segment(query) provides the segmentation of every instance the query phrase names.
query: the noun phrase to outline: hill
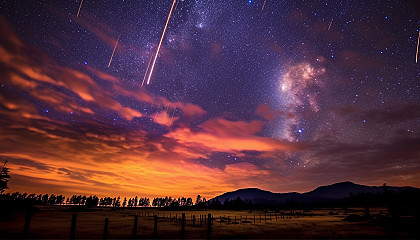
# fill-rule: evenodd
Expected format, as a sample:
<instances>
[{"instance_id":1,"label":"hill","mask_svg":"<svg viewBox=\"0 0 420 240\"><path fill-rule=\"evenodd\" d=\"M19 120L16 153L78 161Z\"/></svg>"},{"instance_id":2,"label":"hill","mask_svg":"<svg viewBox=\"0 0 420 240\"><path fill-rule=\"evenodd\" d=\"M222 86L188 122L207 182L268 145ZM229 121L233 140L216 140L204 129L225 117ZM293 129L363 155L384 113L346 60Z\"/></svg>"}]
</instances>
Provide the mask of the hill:
<instances>
[{"instance_id":1,"label":"hill","mask_svg":"<svg viewBox=\"0 0 420 240\"><path fill-rule=\"evenodd\" d=\"M251 201L255 204L281 204L287 201L295 201L303 203L312 203L322 201L333 201L342 200L351 196L352 195L357 195L363 193L369 193L376 194L384 191L384 186L369 186L357 184L350 182L341 182L330 185L321 186L311 191L304 193L291 192L289 193L276 193L256 188L247 188L225 193L212 199L214 200L218 200L222 203L227 199L233 200L239 198L246 201ZM397 192L402 189L407 189L412 187L387 187L385 189Z\"/></svg>"}]
</instances>

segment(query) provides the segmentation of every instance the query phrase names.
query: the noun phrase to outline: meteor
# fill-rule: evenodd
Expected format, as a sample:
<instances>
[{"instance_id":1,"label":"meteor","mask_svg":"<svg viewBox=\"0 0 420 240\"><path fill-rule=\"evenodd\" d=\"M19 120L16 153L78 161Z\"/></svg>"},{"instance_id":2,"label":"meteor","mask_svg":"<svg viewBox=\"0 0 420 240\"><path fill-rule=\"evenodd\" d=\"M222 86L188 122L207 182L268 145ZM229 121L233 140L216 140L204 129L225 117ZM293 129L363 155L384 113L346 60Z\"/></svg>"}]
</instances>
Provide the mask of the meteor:
<instances>
[{"instance_id":1,"label":"meteor","mask_svg":"<svg viewBox=\"0 0 420 240\"><path fill-rule=\"evenodd\" d=\"M165 111L163 123L164 122L166 121L167 114L168 116L169 105L168 105Z\"/></svg>"},{"instance_id":2,"label":"meteor","mask_svg":"<svg viewBox=\"0 0 420 240\"><path fill-rule=\"evenodd\" d=\"M83 0L81 0L77 14L77 18L78 17L82 6Z\"/></svg>"},{"instance_id":3,"label":"meteor","mask_svg":"<svg viewBox=\"0 0 420 240\"><path fill-rule=\"evenodd\" d=\"M177 7L178 7L179 1L178 1L175 6L174 10L172 11L176 11Z\"/></svg>"},{"instance_id":4,"label":"meteor","mask_svg":"<svg viewBox=\"0 0 420 240\"><path fill-rule=\"evenodd\" d=\"M115 44L111 57L108 64L108 68L109 68L111 63L116 49L118 44L119 39L121 35L122 34L120 34Z\"/></svg>"},{"instance_id":5,"label":"meteor","mask_svg":"<svg viewBox=\"0 0 420 240\"><path fill-rule=\"evenodd\" d=\"M418 63L418 57L419 47L420 35L420 31L419 29L419 33L417 45L416 58L416 63Z\"/></svg>"},{"instance_id":6,"label":"meteor","mask_svg":"<svg viewBox=\"0 0 420 240\"><path fill-rule=\"evenodd\" d=\"M330 22L328 29L329 30L330 30L333 20L333 18Z\"/></svg>"},{"instance_id":7,"label":"meteor","mask_svg":"<svg viewBox=\"0 0 420 240\"><path fill-rule=\"evenodd\" d=\"M263 11L266 3L266 0L264 0L264 1L261 11Z\"/></svg>"},{"instance_id":8,"label":"meteor","mask_svg":"<svg viewBox=\"0 0 420 240\"><path fill-rule=\"evenodd\" d=\"M171 125L173 120L174 115L176 110L176 108L174 108L174 110L172 114L172 117L171 117L169 125Z\"/></svg>"},{"instance_id":9,"label":"meteor","mask_svg":"<svg viewBox=\"0 0 420 240\"><path fill-rule=\"evenodd\" d=\"M150 80L154 69L155 65L160 49L165 33L169 22L171 17L174 6L175 6L176 0L173 0L173 2L167 19L162 35L159 43L158 46L153 62L151 66L151 68L150 72L148 76L147 84L150 84Z\"/></svg>"},{"instance_id":10,"label":"meteor","mask_svg":"<svg viewBox=\"0 0 420 240\"><path fill-rule=\"evenodd\" d=\"M152 62L153 55L151 55L149 61L146 71L144 75L143 82L142 80L142 85L140 86L143 86L148 72L148 70L150 66L151 60Z\"/></svg>"}]
</instances>

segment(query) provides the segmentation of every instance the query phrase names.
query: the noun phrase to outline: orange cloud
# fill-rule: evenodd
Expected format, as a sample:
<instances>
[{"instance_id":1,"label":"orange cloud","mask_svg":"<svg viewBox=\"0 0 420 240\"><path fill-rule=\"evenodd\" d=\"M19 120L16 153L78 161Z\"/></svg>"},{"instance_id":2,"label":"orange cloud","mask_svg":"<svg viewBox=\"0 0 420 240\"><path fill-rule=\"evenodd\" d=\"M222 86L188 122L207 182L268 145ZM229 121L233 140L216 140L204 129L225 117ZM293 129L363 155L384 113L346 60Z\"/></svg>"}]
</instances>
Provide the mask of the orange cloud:
<instances>
[{"instance_id":1,"label":"orange cloud","mask_svg":"<svg viewBox=\"0 0 420 240\"><path fill-rule=\"evenodd\" d=\"M192 148L197 147L205 148L209 151L229 152L252 151L267 151L290 150L295 150L295 147L287 143L270 138L262 137L254 135L262 130L264 123L256 120L250 122L238 121L230 121L220 118L215 118L207 121L200 125L200 130L196 131L183 127L176 129L166 134L166 137L174 139L179 143Z\"/></svg>"},{"instance_id":2,"label":"orange cloud","mask_svg":"<svg viewBox=\"0 0 420 240\"><path fill-rule=\"evenodd\" d=\"M48 83L58 87L63 87L78 95L81 99L95 104L94 109L101 108L114 110L127 120L131 120L136 117L141 117L142 115L138 110L123 106L112 98L109 93L100 86L89 76L83 72L60 66L40 51L36 57L43 58L43 63L26 55L29 47L18 44L6 49L0 46L0 61L9 71L6 72L5 81L10 83L33 95L44 102L53 106L59 111L70 112L77 112L80 110L85 113L93 113L92 108L83 106L79 108L74 107L78 105L75 99L57 90L52 90ZM18 37L7 27L9 25L2 19L0 19L2 27L0 32L9 32L12 40ZM106 80L117 80L111 76L101 73L92 69L89 69ZM6 46L15 43L7 38L1 38L1 43L6 42ZM46 64L49 68L44 68Z\"/></svg>"},{"instance_id":3,"label":"orange cloud","mask_svg":"<svg viewBox=\"0 0 420 240\"><path fill-rule=\"evenodd\" d=\"M162 125L169 126L171 126L175 121L179 119L179 117L174 117L173 114L171 116L167 111L163 111L154 115L153 115L152 119L156 122ZM170 112L172 112L171 110Z\"/></svg>"}]
</instances>

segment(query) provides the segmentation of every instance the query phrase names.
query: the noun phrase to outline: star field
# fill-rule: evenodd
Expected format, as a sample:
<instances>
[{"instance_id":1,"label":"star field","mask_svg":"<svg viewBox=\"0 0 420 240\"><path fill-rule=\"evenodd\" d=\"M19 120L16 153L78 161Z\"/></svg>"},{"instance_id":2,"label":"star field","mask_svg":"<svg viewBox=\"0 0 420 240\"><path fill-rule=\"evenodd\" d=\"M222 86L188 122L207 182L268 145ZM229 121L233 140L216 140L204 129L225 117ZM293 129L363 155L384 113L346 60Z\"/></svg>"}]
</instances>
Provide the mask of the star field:
<instances>
[{"instance_id":1,"label":"star field","mask_svg":"<svg viewBox=\"0 0 420 240\"><path fill-rule=\"evenodd\" d=\"M132 194L139 190L143 195L172 194L200 194L208 197L241 187L258 187L274 191L304 191L318 185L341 181L352 181L368 184L411 185L419 187L420 165L420 65L415 58L420 25L420 5L415 1L282 1L264 0L219 1L177 0L165 34L149 84L141 85L157 48L173 1L102 1L84 0L76 17L80 2L36 1L7 1L0 4L1 35L0 138L0 157L9 161L13 178L10 183L12 191L63 191L67 193L82 193L97 190L99 195L111 193L116 181L119 194ZM156 184L155 178L167 176L164 182Z\"/></svg>"}]
</instances>

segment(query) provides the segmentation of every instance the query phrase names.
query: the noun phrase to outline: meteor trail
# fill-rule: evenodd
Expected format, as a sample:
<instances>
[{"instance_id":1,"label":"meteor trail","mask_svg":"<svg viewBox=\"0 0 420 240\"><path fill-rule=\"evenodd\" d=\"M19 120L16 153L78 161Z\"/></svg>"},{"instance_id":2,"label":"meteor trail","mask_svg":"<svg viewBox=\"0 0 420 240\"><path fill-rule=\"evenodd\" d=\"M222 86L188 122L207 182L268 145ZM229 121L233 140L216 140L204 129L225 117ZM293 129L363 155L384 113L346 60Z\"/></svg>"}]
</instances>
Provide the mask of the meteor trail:
<instances>
[{"instance_id":1,"label":"meteor trail","mask_svg":"<svg viewBox=\"0 0 420 240\"><path fill-rule=\"evenodd\" d=\"M115 44L111 57L108 64L108 68L109 68L111 63L116 49L118 44L119 39L121 35L122 34L120 34Z\"/></svg>"},{"instance_id":2,"label":"meteor trail","mask_svg":"<svg viewBox=\"0 0 420 240\"><path fill-rule=\"evenodd\" d=\"M172 114L172 117L171 117L169 125L173 124L172 123L173 118L176 110L176 108L174 108L174 110Z\"/></svg>"},{"instance_id":3,"label":"meteor trail","mask_svg":"<svg viewBox=\"0 0 420 240\"><path fill-rule=\"evenodd\" d=\"M77 18L78 17L82 6L83 0L81 0L77 14Z\"/></svg>"},{"instance_id":4,"label":"meteor trail","mask_svg":"<svg viewBox=\"0 0 420 240\"><path fill-rule=\"evenodd\" d=\"M328 29L329 30L330 30L333 20L333 18L330 22Z\"/></svg>"},{"instance_id":5,"label":"meteor trail","mask_svg":"<svg viewBox=\"0 0 420 240\"><path fill-rule=\"evenodd\" d=\"M144 75L143 82L142 80L142 85L140 86L143 86L147 75L150 64L152 60L153 55L151 55L149 61L146 71Z\"/></svg>"},{"instance_id":6,"label":"meteor trail","mask_svg":"<svg viewBox=\"0 0 420 240\"><path fill-rule=\"evenodd\" d=\"M419 47L420 35L420 31L419 29L419 33L417 45L416 58L416 64L418 61L418 57Z\"/></svg>"},{"instance_id":7,"label":"meteor trail","mask_svg":"<svg viewBox=\"0 0 420 240\"><path fill-rule=\"evenodd\" d=\"M150 72L148 77L147 84L151 83L150 82L151 77L154 69L158 54L159 54L160 48L166 31L169 21L171 17L174 6L175 6L176 0L173 0L173 2L167 19L162 35L156 52Z\"/></svg>"},{"instance_id":8,"label":"meteor trail","mask_svg":"<svg viewBox=\"0 0 420 240\"><path fill-rule=\"evenodd\" d=\"M167 114L168 116L169 105L168 105L165 112L164 117L163 123L164 122L166 121Z\"/></svg>"},{"instance_id":9,"label":"meteor trail","mask_svg":"<svg viewBox=\"0 0 420 240\"><path fill-rule=\"evenodd\" d=\"M178 6L179 2L179 1L178 1L175 6L174 10L175 12Z\"/></svg>"},{"instance_id":10,"label":"meteor trail","mask_svg":"<svg viewBox=\"0 0 420 240\"><path fill-rule=\"evenodd\" d=\"M264 1L261 11L263 11L266 3L266 0L264 0Z\"/></svg>"}]
</instances>

